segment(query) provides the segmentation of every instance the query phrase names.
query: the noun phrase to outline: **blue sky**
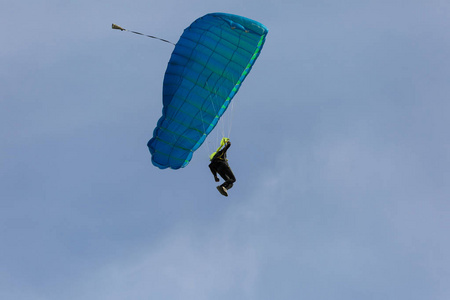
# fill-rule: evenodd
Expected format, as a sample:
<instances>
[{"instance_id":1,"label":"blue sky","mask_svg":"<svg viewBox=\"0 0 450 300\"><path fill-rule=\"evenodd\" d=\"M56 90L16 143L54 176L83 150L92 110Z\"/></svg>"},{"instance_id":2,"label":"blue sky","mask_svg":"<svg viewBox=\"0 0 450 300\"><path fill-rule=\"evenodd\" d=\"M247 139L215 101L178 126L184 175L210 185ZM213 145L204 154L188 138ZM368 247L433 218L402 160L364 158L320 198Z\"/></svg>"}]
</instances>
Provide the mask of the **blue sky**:
<instances>
[{"instance_id":1,"label":"blue sky","mask_svg":"<svg viewBox=\"0 0 450 300\"><path fill-rule=\"evenodd\" d=\"M449 125L450 65L449 2L437 0L427 1L234 1L3 1L0 5L0 23L3 43L0 52L0 299L27 299L118 299L346 299L449 299L450 295L450 203L450 150ZM263 52L234 100L229 159L237 180L227 199L219 194L207 166L209 151L216 147L217 133L195 153L192 162L182 170L160 170L152 165L146 144L161 114L162 79L173 45L111 29L111 23L174 41L193 20L209 12L225 12L246 16L267 25L269 32Z\"/></svg>"}]
</instances>

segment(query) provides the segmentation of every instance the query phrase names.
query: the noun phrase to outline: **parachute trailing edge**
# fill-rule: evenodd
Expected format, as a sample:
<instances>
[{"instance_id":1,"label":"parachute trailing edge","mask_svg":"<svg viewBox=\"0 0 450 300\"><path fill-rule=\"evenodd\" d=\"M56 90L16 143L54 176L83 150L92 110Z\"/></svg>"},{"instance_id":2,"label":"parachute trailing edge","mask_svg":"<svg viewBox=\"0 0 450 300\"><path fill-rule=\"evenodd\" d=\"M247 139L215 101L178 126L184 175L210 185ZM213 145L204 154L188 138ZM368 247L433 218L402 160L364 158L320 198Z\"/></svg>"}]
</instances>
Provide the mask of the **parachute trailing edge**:
<instances>
[{"instance_id":1,"label":"parachute trailing edge","mask_svg":"<svg viewBox=\"0 0 450 300\"><path fill-rule=\"evenodd\" d=\"M169 168L178 169L186 166L192 158L194 152L199 148L216 125L252 68L262 49L268 32L267 28L259 22L240 16L222 13L212 13L195 20L182 34L169 60L163 83L163 105L162 114L147 145L152 156L152 163L162 169Z\"/></svg>"}]
</instances>

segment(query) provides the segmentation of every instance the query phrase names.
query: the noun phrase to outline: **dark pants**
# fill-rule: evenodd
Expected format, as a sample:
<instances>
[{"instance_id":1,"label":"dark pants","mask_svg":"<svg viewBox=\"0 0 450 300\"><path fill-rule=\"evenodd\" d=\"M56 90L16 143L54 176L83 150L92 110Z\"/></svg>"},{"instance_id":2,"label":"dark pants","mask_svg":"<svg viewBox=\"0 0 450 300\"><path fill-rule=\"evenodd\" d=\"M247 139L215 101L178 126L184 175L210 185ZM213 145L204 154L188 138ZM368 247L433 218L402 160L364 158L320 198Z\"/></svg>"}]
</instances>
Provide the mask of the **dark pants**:
<instances>
[{"instance_id":1,"label":"dark pants","mask_svg":"<svg viewBox=\"0 0 450 300\"><path fill-rule=\"evenodd\" d=\"M228 190L232 188L233 184L236 180L234 175L230 167L226 164L219 164L217 168L217 172L225 181L221 186Z\"/></svg>"}]
</instances>

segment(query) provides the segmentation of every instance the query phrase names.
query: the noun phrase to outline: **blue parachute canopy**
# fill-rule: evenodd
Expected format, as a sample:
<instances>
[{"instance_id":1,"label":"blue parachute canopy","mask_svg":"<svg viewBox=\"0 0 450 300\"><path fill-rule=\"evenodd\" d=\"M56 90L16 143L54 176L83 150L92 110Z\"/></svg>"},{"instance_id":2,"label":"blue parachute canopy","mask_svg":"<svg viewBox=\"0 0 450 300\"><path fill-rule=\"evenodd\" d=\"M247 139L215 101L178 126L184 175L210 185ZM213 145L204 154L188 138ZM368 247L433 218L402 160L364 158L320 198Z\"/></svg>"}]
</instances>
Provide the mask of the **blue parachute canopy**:
<instances>
[{"instance_id":1,"label":"blue parachute canopy","mask_svg":"<svg viewBox=\"0 0 450 300\"><path fill-rule=\"evenodd\" d=\"M163 84L163 107L162 114L153 133L153 137L147 144L152 155L152 163L162 169L169 168L178 169L186 166L192 158L193 152L199 148L216 125L240 87L260 53L268 31L264 25L244 17L222 13L212 13L204 16L193 22L184 32L177 43L169 61Z\"/></svg>"}]
</instances>

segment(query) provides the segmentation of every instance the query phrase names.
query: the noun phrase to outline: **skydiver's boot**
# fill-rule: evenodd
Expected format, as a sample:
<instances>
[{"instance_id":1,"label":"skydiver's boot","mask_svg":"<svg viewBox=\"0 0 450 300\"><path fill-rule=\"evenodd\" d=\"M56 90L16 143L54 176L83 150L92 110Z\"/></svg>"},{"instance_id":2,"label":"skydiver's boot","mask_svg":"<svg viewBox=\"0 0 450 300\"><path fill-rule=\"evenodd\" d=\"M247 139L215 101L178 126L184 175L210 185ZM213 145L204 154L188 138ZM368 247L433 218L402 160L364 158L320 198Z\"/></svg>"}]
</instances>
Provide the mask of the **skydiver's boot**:
<instances>
[{"instance_id":1,"label":"skydiver's boot","mask_svg":"<svg viewBox=\"0 0 450 300\"><path fill-rule=\"evenodd\" d=\"M217 186L218 191L222 194L222 195L227 197L228 196L227 191L227 189L222 186Z\"/></svg>"}]
</instances>

